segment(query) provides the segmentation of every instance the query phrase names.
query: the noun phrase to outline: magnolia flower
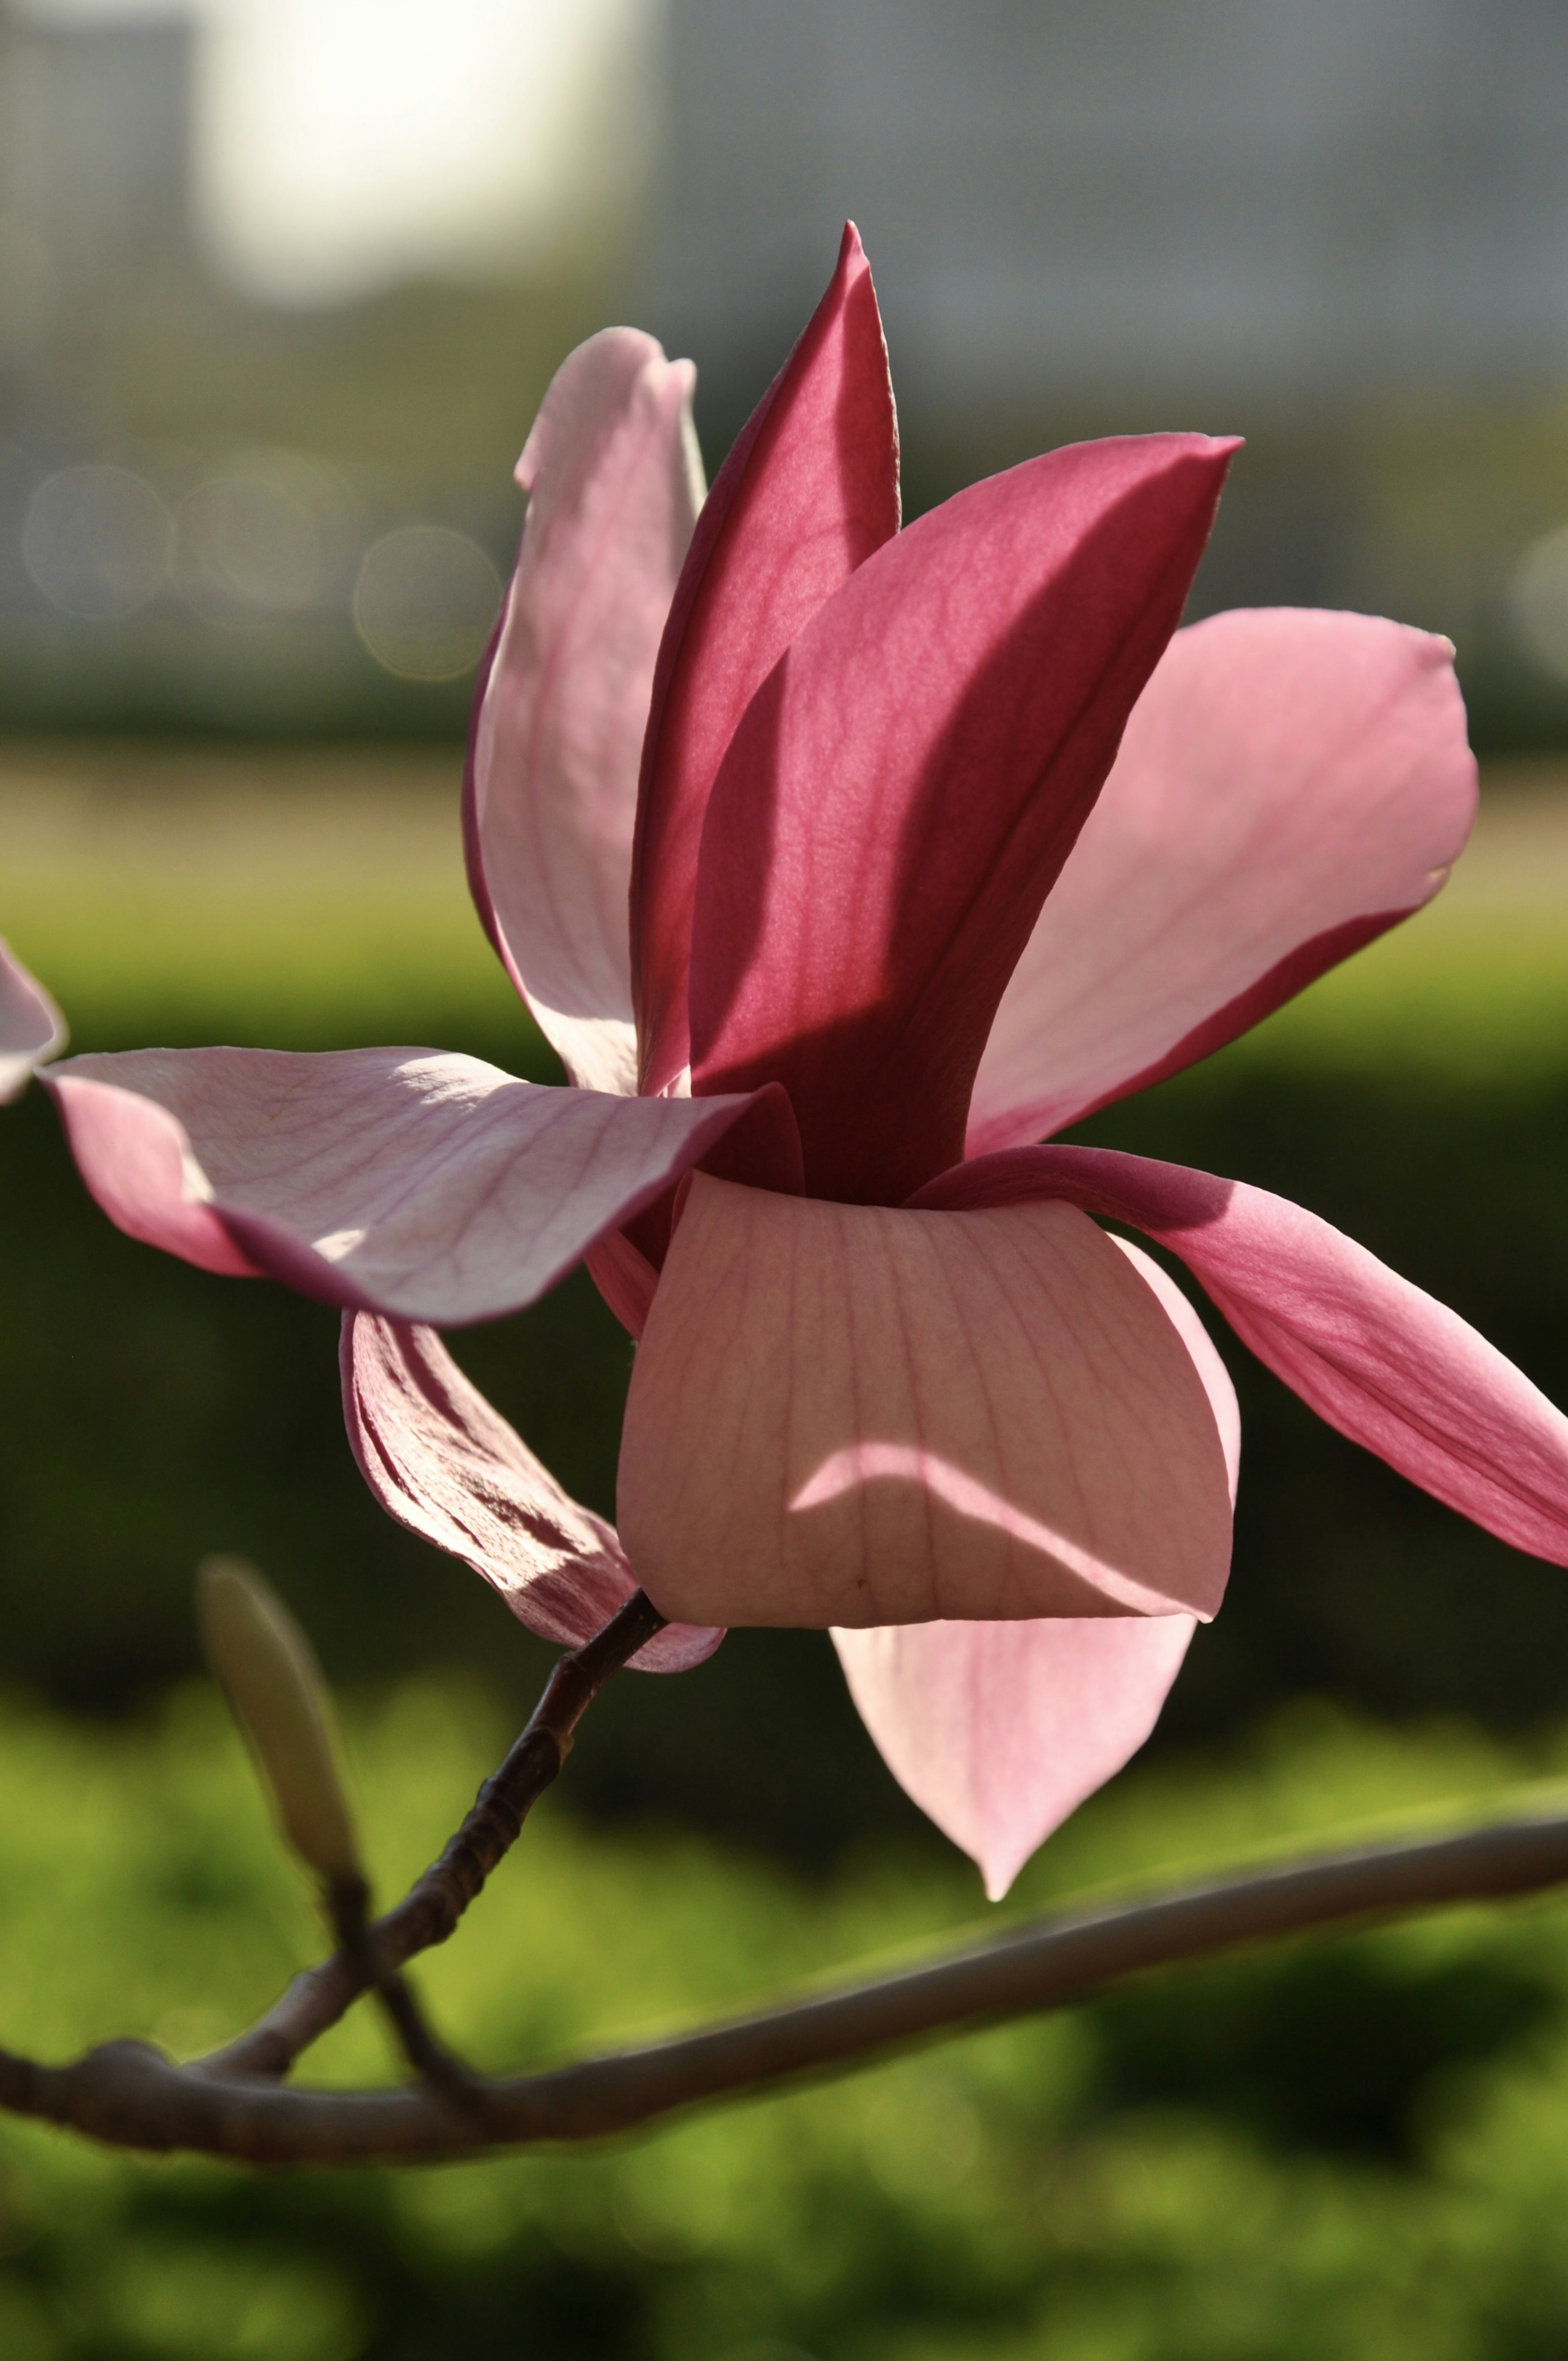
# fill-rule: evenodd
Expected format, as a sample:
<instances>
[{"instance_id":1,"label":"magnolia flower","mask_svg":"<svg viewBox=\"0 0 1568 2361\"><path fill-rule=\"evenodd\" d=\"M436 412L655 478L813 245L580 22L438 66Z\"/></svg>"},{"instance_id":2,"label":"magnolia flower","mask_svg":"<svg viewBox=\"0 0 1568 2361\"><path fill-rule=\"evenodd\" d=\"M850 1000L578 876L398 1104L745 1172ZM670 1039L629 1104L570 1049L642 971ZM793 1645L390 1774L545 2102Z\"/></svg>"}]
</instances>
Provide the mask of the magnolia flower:
<instances>
[{"instance_id":1,"label":"magnolia flower","mask_svg":"<svg viewBox=\"0 0 1568 2361\"><path fill-rule=\"evenodd\" d=\"M17 1095L38 1066L58 1051L67 1038L64 1022L49 995L0 939L0 1104Z\"/></svg>"},{"instance_id":2,"label":"magnolia flower","mask_svg":"<svg viewBox=\"0 0 1568 2361\"><path fill-rule=\"evenodd\" d=\"M534 1629L576 1640L640 1583L671 1622L643 1661L691 1664L732 1623L831 1626L856 1702L895 1775L1002 1892L1040 1838L1138 1746L1227 1574L1238 1439L1234 1394L1201 1323L1166 1271L1093 1217L1136 1228L1183 1260L1243 1339L1335 1426L1512 1544L1568 1563L1568 1422L1479 1335L1320 1220L1259 1190L1117 1153L1038 1143L1079 1117L1209 1052L1433 895L1466 837L1476 788L1448 644L1385 620L1301 611L1237 612L1177 630L1233 446L1191 434L1115 439L1058 451L969 489L900 531L894 414L870 272L851 230L828 293L701 505L686 366L629 329L595 336L561 368L518 466L529 503L519 561L477 701L464 816L473 890L492 942L572 1079L556 1090L422 1049L312 1057L225 1050L75 1059L51 1078L87 1183L121 1227L217 1271L269 1274L344 1306L347 1420L361 1467L390 1512L479 1568ZM570 1500L451 1362L433 1329L512 1312L583 1258L640 1345L624 1422L616 1531Z\"/></svg>"}]
</instances>

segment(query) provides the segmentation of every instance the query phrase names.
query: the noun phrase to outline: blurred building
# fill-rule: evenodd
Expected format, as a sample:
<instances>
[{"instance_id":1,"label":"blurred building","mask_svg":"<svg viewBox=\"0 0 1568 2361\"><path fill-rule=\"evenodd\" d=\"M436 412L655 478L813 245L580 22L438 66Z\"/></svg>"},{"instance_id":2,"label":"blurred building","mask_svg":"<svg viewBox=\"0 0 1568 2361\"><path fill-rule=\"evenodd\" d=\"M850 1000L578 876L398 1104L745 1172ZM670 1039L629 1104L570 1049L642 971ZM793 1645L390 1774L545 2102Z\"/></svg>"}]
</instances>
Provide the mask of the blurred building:
<instances>
[{"instance_id":1,"label":"blurred building","mask_svg":"<svg viewBox=\"0 0 1568 2361\"><path fill-rule=\"evenodd\" d=\"M667 179L652 283L664 325L711 368L749 373L821 286L841 220L858 218L879 276L905 400L933 406L1135 387L1296 401L1444 383L1475 390L1555 379L1568 364L1568 10L1556 0L668 0Z\"/></svg>"},{"instance_id":2,"label":"blurred building","mask_svg":"<svg viewBox=\"0 0 1568 2361\"><path fill-rule=\"evenodd\" d=\"M518 526L510 467L550 370L589 325L571 289L519 285L405 283L342 305L293 308L260 301L226 280L202 237L193 198L198 28L188 16L33 17L0 3L0 724L350 731L458 728Z\"/></svg>"},{"instance_id":3,"label":"blurred building","mask_svg":"<svg viewBox=\"0 0 1568 2361\"><path fill-rule=\"evenodd\" d=\"M167 17L59 25L0 18L0 391L6 429L55 436L71 432L71 370L63 354L134 297L144 302L195 280L197 269L191 231L190 135L192 34L187 23Z\"/></svg>"}]
</instances>

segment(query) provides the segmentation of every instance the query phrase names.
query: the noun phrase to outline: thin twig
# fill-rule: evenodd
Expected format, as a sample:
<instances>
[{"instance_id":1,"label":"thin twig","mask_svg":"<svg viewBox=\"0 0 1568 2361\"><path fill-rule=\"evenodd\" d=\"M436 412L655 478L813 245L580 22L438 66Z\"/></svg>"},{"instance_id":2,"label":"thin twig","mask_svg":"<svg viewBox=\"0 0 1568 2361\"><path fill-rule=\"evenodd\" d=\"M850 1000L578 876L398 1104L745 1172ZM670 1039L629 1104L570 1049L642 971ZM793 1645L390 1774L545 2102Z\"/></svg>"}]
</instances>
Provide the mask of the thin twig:
<instances>
[{"instance_id":1,"label":"thin twig","mask_svg":"<svg viewBox=\"0 0 1568 2361\"><path fill-rule=\"evenodd\" d=\"M1568 1813L1557 1812L1441 1837L1332 1854L1091 1911L1060 1913L918 1966L631 2050L597 2057L530 2077L484 2085L483 2109L465 2114L426 2084L383 2092L302 2091L203 2065L177 2067L146 2044L115 2042L62 2068L46 2068L0 2051L0 2103L120 2146L153 2150L185 2148L261 2162L340 2162L446 2156L502 2146L593 2139L705 2101L842 2068L927 2037L1068 2004L1130 1973L1356 1918L1540 1891L1568 1880Z\"/></svg>"},{"instance_id":2,"label":"thin twig","mask_svg":"<svg viewBox=\"0 0 1568 2361\"><path fill-rule=\"evenodd\" d=\"M327 1913L341 1952L367 1988L374 1989L410 2067L425 2081L470 2110L483 2107L484 2081L442 2044L428 2025L413 1990L400 1972L385 1962L368 1916L369 1889L361 1874L333 1878L324 1894Z\"/></svg>"},{"instance_id":3,"label":"thin twig","mask_svg":"<svg viewBox=\"0 0 1568 2361\"><path fill-rule=\"evenodd\" d=\"M389 1975L427 1948L445 1940L519 1834L531 1806L560 1773L579 1720L609 1679L662 1629L664 1620L640 1589L592 1641L558 1659L530 1721L497 1771L485 1782L462 1826L399 1905L367 1931L374 1958ZM296 1976L279 2000L244 2036L201 2063L212 2072L285 2075L301 2054L344 2015L373 1981L363 1947L352 1957L342 1947L331 1959Z\"/></svg>"}]
</instances>

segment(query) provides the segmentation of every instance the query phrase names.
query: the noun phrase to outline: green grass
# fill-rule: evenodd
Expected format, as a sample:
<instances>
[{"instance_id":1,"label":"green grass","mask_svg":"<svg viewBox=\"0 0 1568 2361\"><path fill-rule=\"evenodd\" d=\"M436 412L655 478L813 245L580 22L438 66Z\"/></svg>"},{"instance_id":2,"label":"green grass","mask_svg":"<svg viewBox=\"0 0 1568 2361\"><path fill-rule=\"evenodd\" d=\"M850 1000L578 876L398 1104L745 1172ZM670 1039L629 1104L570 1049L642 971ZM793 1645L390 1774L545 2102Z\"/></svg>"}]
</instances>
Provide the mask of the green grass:
<instances>
[{"instance_id":1,"label":"green grass","mask_svg":"<svg viewBox=\"0 0 1568 2361\"><path fill-rule=\"evenodd\" d=\"M245 2175L201 2161L143 2162L16 2123L0 2129L0 2347L11 2361L105 2356L315 2361L478 2353L647 2356L650 2361L1213 2361L1217 2355L1431 2360L1559 2351L1567 2331L1568 1905L1551 1902L1443 1916L1151 1979L1097 2007L970 2037L822 2087L734 2104L589 2153L556 2152L397 2173ZM15 1704L0 1722L0 2022L6 2042L51 2057L126 2030L189 2054L236 2027L315 1947L305 1892L275 1844L239 1747L209 1691L190 1690L142 1729L94 1732ZM676 1836L592 1834L547 1804L454 1942L422 1964L418 1976L442 2026L487 2066L517 2068L758 1999L802 1979L921 1946L981 1917L974 1878L878 1854L815 1886ZM1348 1826L1498 1808L1521 1779L1568 1771L1568 1735L1521 1756L1453 1726L1396 1735L1316 1710L1288 1719L1229 1762L1131 1777L1095 1802L1040 1855L1003 1922L1058 1897L1342 1835ZM350 1713L351 1753L383 1890L397 1888L441 1841L503 1737L482 1697L423 1686ZM362 2012L318 2051L313 2070L336 2081L392 2071L378 2025Z\"/></svg>"}]
</instances>

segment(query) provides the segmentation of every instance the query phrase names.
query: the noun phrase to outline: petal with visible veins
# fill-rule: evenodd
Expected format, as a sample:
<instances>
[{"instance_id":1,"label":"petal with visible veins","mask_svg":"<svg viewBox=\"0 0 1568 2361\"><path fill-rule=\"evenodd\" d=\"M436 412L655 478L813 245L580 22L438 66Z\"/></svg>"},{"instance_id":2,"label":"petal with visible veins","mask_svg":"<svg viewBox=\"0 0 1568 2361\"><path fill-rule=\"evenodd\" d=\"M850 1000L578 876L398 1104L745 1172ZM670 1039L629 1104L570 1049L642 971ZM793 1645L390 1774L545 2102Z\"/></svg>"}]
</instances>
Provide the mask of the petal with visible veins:
<instances>
[{"instance_id":1,"label":"petal with visible veins","mask_svg":"<svg viewBox=\"0 0 1568 2361\"><path fill-rule=\"evenodd\" d=\"M1223 1454L1207 1395L1161 1302L1095 1224L1067 1208L959 1220L786 1197L695 1174L640 1345L625 1419L618 1493L621 1539L640 1579L661 1611L691 1622L855 1626L951 1618L1213 1613L1228 1571L1231 1518Z\"/></svg>"},{"instance_id":2,"label":"petal with visible veins","mask_svg":"<svg viewBox=\"0 0 1568 2361\"><path fill-rule=\"evenodd\" d=\"M656 1093L671 1086L688 1062L687 973L699 840L708 796L727 745L751 697L810 616L873 550L898 531L898 441L886 355L869 267L852 225L846 228L836 273L817 312L724 463L696 529L659 653L644 756L630 906L643 1089Z\"/></svg>"},{"instance_id":3,"label":"petal with visible veins","mask_svg":"<svg viewBox=\"0 0 1568 2361\"><path fill-rule=\"evenodd\" d=\"M655 1199L759 1101L643 1100L530 1084L471 1058L411 1049L309 1054L217 1049L77 1058L48 1072L82 1176L103 1209L128 1234L217 1271L271 1274L307 1294L345 1306L448 1326L496 1316L535 1300L575 1265L595 1240Z\"/></svg>"},{"instance_id":4,"label":"petal with visible veins","mask_svg":"<svg viewBox=\"0 0 1568 2361\"><path fill-rule=\"evenodd\" d=\"M433 1329L353 1312L345 1316L341 1356L345 1412L351 1446L376 1500L400 1524L469 1565L499 1592L515 1616L532 1631L565 1646L578 1646L598 1632L633 1594L636 1585L613 1527L572 1499L456 1365ZM628 1661L633 1668L666 1672L686 1670L713 1653L723 1631L670 1625Z\"/></svg>"},{"instance_id":5,"label":"petal with visible veins","mask_svg":"<svg viewBox=\"0 0 1568 2361\"><path fill-rule=\"evenodd\" d=\"M530 498L518 563L476 708L464 801L471 885L491 940L575 1081L589 1088L631 1093L637 1086L626 915L639 763L660 638L703 494L690 407L694 371L641 333L620 327L599 334L573 352L554 379L517 467L518 480Z\"/></svg>"},{"instance_id":6,"label":"petal with visible veins","mask_svg":"<svg viewBox=\"0 0 1568 2361\"><path fill-rule=\"evenodd\" d=\"M1449 642L1386 620L1355 615L1278 609L1224 613L1176 634L1132 713L1114 764L1003 994L977 1075L966 1144L970 1155L1032 1141L1212 1051L1435 895L1465 841L1476 805L1475 771Z\"/></svg>"},{"instance_id":7,"label":"petal with visible veins","mask_svg":"<svg viewBox=\"0 0 1568 2361\"><path fill-rule=\"evenodd\" d=\"M39 1063L53 1056L65 1043L65 1023L47 993L0 939L0 1104L16 1096Z\"/></svg>"},{"instance_id":8,"label":"petal with visible veins","mask_svg":"<svg viewBox=\"0 0 1568 2361\"><path fill-rule=\"evenodd\" d=\"M1000 1899L1034 1850L1087 1796L1122 1768L1150 1734L1196 1626L1190 1615L1131 1619L1042 1619L1022 1623L949 1621L832 1632L852 1697L888 1767L914 1801L981 1867L989 1898ZM1214 1412L1234 1502L1239 1465L1240 1423L1234 1387L1200 1319L1163 1269L1125 1240L1114 1240L1157 1296L1186 1345Z\"/></svg>"},{"instance_id":9,"label":"petal with visible veins","mask_svg":"<svg viewBox=\"0 0 1568 2361\"><path fill-rule=\"evenodd\" d=\"M1568 1421L1519 1370L1456 1314L1393 1272L1360 1246L1307 1211L1261 1189L1115 1151L1053 1146L998 1152L956 1168L918 1193L917 1204L965 1209L1060 1201L1127 1223L1183 1259L1243 1341L1334 1428L1368 1448L1435 1497L1517 1548L1568 1565Z\"/></svg>"},{"instance_id":10,"label":"petal with visible veins","mask_svg":"<svg viewBox=\"0 0 1568 2361\"><path fill-rule=\"evenodd\" d=\"M819 609L750 704L721 764L703 827L689 982L694 1093L782 1081L800 1123L809 1191L845 1202L894 1203L959 1157L977 1066L1003 990L1111 765L1128 714L1178 621L1234 445L1191 434L1115 439L1058 451L961 492L884 544Z\"/></svg>"}]
</instances>

